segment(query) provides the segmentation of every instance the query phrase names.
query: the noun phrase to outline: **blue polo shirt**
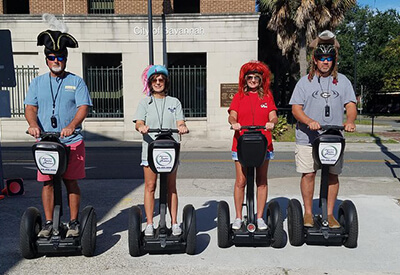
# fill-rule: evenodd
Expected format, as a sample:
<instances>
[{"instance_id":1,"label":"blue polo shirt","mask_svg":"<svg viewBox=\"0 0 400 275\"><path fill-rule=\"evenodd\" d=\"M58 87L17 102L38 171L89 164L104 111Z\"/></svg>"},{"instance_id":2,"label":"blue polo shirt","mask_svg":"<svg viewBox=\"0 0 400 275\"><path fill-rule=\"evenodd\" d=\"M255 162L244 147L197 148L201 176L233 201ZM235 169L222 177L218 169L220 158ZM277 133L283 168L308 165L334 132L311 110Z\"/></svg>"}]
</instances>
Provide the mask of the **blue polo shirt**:
<instances>
[{"instance_id":1,"label":"blue polo shirt","mask_svg":"<svg viewBox=\"0 0 400 275\"><path fill-rule=\"evenodd\" d=\"M53 77L48 73L39 76L33 79L29 87L24 103L26 105L38 106L38 125L43 131L50 132L59 132L71 122L75 116L78 108L83 105L92 106L92 102L86 85L82 78L71 73L67 72L64 78L57 77ZM61 142L65 144L71 144L83 139L83 135L80 134L62 138ZM51 118L53 114L53 101L54 103L54 115L57 120L57 127L53 128L51 124ZM81 124L76 129L77 131L81 130Z\"/></svg>"}]
</instances>

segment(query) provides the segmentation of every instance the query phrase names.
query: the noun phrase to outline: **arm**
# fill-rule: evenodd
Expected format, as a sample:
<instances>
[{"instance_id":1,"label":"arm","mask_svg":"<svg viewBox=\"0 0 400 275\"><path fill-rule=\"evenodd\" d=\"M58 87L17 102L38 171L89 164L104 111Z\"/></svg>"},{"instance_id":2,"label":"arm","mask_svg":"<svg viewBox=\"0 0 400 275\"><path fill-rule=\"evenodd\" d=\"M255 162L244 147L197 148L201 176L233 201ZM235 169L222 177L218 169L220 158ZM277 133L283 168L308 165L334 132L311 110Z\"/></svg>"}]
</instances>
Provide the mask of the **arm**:
<instances>
[{"instance_id":1,"label":"arm","mask_svg":"<svg viewBox=\"0 0 400 275\"><path fill-rule=\"evenodd\" d=\"M302 123L307 125L310 130L317 130L321 128L319 123L316 121L310 118L304 113L303 109L303 105L299 105L296 104L292 105L292 113L296 120Z\"/></svg>"},{"instance_id":2,"label":"arm","mask_svg":"<svg viewBox=\"0 0 400 275\"><path fill-rule=\"evenodd\" d=\"M179 132L179 134L184 134L189 133L189 131L186 125L184 120L179 120L177 121L177 125Z\"/></svg>"},{"instance_id":3,"label":"arm","mask_svg":"<svg viewBox=\"0 0 400 275\"><path fill-rule=\"evenodd\" d=\"M36 138L39 138L41 130L40 129L37 122L37 117L38 107L33 105L27 105L25 109L25 117L29 125L28 132L30 135Z\"/></svg>"},{"instance_id":4,"label":"arm","mask_svg":"<svg viewBox=\"0 0 400 275\"><path fill-rule=\"evenodd\" d=\"M352 132L354 132L356 128L356 126L354 122L357 116L357 110L356 105L354 102L350 102L345 105L347 118L346 122L344 123L345 131Z\"/></svg>"},{"instance_id":5,"label":"arm","mask_svg":"<svg viewBox=\"0 0 400 275\"><path fill-rule=\"evenodd\" d=\"M61 130L60 137L63 138L69 136L73 134L77 126L81 124L86 117L88 113L89 109L89 106L87 105L81 105L78 109L73 119L66 127Z\"/></svg>"},{"instance_id":6,"label":"arm","mask_svg":"<svg viewBox=\"0 0 400 275\"><path fill-rule=\"evenodd\" d=\"M265 126L266 128L266 130L273 130L275 125L278 123L278 119L277 114L275 110L274 110L269 113L269 122L267 122Z\"/></svg>"},{"instance_id":7,"label":"arm","mask_svg":"<svg viewBox=\"0 0 400 275\"><path fill-rule=\"evenodd\" d=\"M145 126L145 121L141 120L136 120L135 129L142 134L147 134L149 129L149 128L146 124Z\"/></svg>"},{"instance_id":8,"label":"arm","mask_svg":"<svg viewBox=\"0 0 400 275\"><path fill-rule=\"evenodd\" d=\"M228 121L231 125L233 130L238 131L242 128L241 127L240 123L237 122L237 112L233 110L231 110L229 114Z\"/></svg>"}]
</instances>

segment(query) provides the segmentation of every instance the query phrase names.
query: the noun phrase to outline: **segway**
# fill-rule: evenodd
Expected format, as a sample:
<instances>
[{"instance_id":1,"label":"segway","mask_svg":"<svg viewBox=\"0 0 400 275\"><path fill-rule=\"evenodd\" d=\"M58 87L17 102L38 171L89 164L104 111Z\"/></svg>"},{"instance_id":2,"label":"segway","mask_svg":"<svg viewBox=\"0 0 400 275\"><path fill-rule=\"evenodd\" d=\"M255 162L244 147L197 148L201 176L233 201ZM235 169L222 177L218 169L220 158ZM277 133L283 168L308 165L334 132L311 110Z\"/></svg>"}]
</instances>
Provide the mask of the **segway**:
<instances>
[{"instance_id":1,"label":"segway","mask_svg":"<svg viewBox=\"0 0 400 275\"><path fill-rule=\"evenodd\" d=\"M238 140L237 150L238 152L238 159L241 165L247 169L246 198L246 203L242 205L246 207L247 213L242 224L241 228L237 230L233 230L230 221L229 207L226 201L220 201L218 204L217 216L218 220L217 224L218 246L222 248L230 247L233 243L236 246L271 246L275 248L281 248L285 245L283 225L283 219L280 207L277 201L273 200L269 202L266 212L266 216L267 230L259 230L256 225L256 217L254 209L254 180L255 168L261 166L266 159L268 141L260 130L265 130L265 126L242 126L241 129L248 129Z\"/></svg>"},{"instance_id":2,"label":"segway","mask_svg":"<svg viewBox=\"0 0 400 275\"><path fill-rule=\"evenodd\" d=\"M344 200L339 206L338 215L341 227L335 229L329 228L327 209L329 167L335 165L343 156L345 145L345 140L340 131L345 127L339 126L326 125L321 127L321 132L312 144L313 148L313 157L322 168L321 177L319 205L322 213L313 217L314 223L314 227L304 227L302 208L300 202L296 199L290 200L287 211L289 237L290 243L294 246L300 246L305 243L309 245L344 246L349 248L353 248L357 247L358 231L358 218L356 208L352 201L348 200Z\"/></svg>"},{"instance_id":3,"label":"segway","mask_svg":"<svg viewBox=\"0 0 400 275\"><path fill-rule=\"evenodd\" d=\"M49 237L37 237L42 228L42 218L38 209L34 207L29 207L24 213L21 219L20 228L20 249L23 257L27 259L35 258L39 255L44 255L57 253L61 254L80 253L88 257L94 255L96 243L96 212L92 206L86 206L79 216L81 231L78 237L66 237L68 228L66 223L61 222L61 218L63 214L62 195L62 174L67 170L69 152L69 148L59 141L60 132L42 132L40 136L41 140L32 146L32 150L36 166L42 174L53 176L54 194L53 228L52 233Z\"/></svg>"},{"instance_id":4,"label":"segway","mask_svg":"<svg viewBox=\"0 0 400 275\"><path fill-rule=\"evenodd\" d=\"M190 204L186 205L183 210L183 226L182 234L179 236L172 235L172 231L166 223L168 190L167 181L168 175L176 169L179 160L180 144L173 139L172 133L178 133L178 129L149 129L149 132L158 133L155 139L148 145L148 159L149 165L153 172L160 175L159 211L160 215L160 219L158 227L152 236L146 236L142 230L142 214L141 209L137 206L132 206L129 213L129 228L128 232L129 248L130 255L135 257L147 253L153 254L174 253L186 253L194 256L196 247L196 216L194 207Z\"/></svg>"}]
</instances>

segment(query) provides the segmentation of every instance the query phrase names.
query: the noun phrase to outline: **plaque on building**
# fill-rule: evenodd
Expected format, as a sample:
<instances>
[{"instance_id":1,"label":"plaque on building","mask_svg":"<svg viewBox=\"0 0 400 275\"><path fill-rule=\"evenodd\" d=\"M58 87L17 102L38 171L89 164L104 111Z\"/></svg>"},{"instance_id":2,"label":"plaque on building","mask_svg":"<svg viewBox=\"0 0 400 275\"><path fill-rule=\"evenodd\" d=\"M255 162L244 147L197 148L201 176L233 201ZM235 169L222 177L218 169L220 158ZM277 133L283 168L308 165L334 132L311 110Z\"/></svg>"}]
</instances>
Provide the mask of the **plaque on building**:
<instances>
[{"instance_id":1,"label":"plaque on building","mask_svg":"<svg viewBox=\"0 0 400 275\"><path fill-rule=\"evenodd\" d=\"M220 86L220 94L221 98L220 103L220 107L229 107L234 96L237 93L238 89L238 84L236 83L221 83Z\"/></svg>"}]
</instances>

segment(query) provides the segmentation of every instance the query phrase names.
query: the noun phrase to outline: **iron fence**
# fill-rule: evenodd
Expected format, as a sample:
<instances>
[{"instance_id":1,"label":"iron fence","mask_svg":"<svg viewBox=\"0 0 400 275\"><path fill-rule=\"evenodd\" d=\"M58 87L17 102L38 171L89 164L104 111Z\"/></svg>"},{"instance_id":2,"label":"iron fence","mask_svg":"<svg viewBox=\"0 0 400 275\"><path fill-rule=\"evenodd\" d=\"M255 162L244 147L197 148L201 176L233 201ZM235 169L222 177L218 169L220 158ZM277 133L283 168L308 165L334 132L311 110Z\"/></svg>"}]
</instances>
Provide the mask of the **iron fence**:
<instances>
[{"instance_id":1,"label":"iron fence","mask_svg":"<svg viewBox=\"0 0 400 275\"><path fill-rule=\"evenodd\" d=\"M88 117L115 118L123 117L123 88L122 65L115 67L87 67L84 78L90 92L90 95L92 99L93 105L90 110Z\"/></svg>"},{"instance_id":2,"label":"iron fence","mask_svg":"<svg viewBox=\"0 0 400 275\"><path fill-rule=\"evenodd\" d=\"M25 109L24 106L24 100L29 87L29 85L33 78L37 77L39 72L39 68L32 66L33 67L27 66L17 66L13 69L15 69L16 83L16 87L2 87L1 90L10 90L10 97L11 117L23 117Z\"/></svg>"},{"instance_id":3,"label":"iron fence","mask_svg":"<svg viewBox=\"0 0 400 275\"><path fill-rule=\"evenodd\" d=\"M206 117L206 66L173 66L168 68L170 75L170 80L171 84L169 94L179 99L182 104L185 117Z\"/></svg>"},{"instance_id":4,"label":"iron fence","mask_svg":"<svg viewBox=\"0 0 400 275\"><path fill-rule=\"evenodd\" d=\"M88 13L91 14L114 14L114 0L88 0Z\"/></svg>"}]
</instances>

